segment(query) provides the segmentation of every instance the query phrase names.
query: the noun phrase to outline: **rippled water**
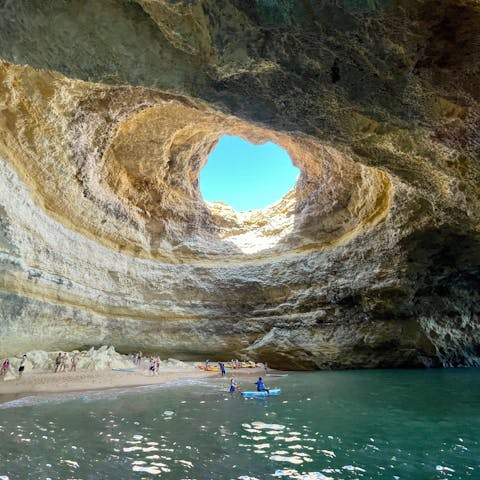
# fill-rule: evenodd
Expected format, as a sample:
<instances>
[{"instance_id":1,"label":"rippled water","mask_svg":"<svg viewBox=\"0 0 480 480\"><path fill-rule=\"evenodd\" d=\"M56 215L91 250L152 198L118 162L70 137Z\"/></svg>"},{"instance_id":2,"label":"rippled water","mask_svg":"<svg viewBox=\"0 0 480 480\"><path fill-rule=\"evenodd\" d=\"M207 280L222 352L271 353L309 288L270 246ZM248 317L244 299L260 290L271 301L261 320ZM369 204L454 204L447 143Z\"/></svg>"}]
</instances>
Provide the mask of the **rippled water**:
<instances>
[{"instance_id":1,"label":"rippled water","mask_svg":"<svg viewBox=\"0 0 480 480\"><path fill-rule=\"evenodd\" d=\"M279 397L246 400L226 393L228 383L220 379L210 382L196 382L153 390L145 388L127 392L106 392L42 399L27 399L0 405L0 479L152 479L264 479L269 478L292 479L480 479L480 370L460 370L412 371L367 371L296 373L284 378L270 378L269 386L281 386L285 392Z\"/></svg>"}]
</instances>

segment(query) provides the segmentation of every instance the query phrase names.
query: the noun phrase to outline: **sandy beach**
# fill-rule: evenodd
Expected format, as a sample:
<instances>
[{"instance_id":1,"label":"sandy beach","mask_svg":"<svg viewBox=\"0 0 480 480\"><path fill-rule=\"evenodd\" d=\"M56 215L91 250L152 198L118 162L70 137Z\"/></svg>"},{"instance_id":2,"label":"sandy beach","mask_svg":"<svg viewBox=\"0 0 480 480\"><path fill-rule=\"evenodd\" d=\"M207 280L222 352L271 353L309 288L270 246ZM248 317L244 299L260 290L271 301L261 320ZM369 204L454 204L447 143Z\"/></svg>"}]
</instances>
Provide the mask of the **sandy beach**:
<instances>
[{"instance_id":1,"label":"sandy beach","mask_svg":"<svg viewBox=\"0 0 480 480\"><path fill-rule=\"evenodd\" d=\"M172 366L165 367L160 369L158 375L151 375L147 369L140 369L135 372L122 372L109 369L93 371L83 370L72 372L63 372L55 373L51 371L41 371L32 370L25 373L21 379L5 381L0 380L0 404L26 396L60 393L76 392L157 385L183 380L204 378L221 379L220 372L206 372L197 368L192 363L188 368ZM245 369L231 370L227 371L227 378L236 377L234 378L250 377L254 379L256 375L260 375L264 372L262 368L243 368Z\"/></svg>"}]
</instances>

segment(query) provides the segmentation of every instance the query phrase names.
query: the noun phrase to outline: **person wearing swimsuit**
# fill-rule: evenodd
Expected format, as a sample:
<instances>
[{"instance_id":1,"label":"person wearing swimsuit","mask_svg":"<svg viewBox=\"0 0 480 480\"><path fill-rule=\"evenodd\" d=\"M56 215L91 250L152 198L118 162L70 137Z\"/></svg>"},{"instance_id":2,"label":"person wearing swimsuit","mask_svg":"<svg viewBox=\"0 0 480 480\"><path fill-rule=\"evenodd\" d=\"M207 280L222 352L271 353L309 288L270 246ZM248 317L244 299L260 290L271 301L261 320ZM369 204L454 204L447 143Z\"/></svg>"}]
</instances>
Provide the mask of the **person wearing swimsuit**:
<instances>
[{"instance_id":1,"label":"person wearing swimsuit","mask_svg":"<svg viewBox=\"0 0 480 480\"><path fill-rule=\"evenodd\" d=\"M19 368L18 373L19 371L19 379L21 378L25 368L25 364L27 359L27 356L25 355L23 355Z\"/></svg>"},{"instance_id":2,"label":"person wearing swimsuit","mask_svg":"<svg viewBox=\"0 0 480 480\"><path fill-rule=\"evenodd\" d=\"M10 364L9 359L7 359L3 362L2 367L2 376L5 377L10 367Z\"/></svg>"}]
</instances>

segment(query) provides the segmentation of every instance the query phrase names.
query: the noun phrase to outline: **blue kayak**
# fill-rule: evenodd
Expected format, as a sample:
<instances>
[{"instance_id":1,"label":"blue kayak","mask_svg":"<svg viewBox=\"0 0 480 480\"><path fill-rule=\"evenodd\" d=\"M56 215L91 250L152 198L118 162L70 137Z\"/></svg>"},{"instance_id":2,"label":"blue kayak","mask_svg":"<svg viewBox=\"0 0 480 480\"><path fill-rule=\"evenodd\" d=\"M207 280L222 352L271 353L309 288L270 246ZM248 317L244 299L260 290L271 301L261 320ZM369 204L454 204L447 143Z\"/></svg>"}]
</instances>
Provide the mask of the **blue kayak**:
<instances>
[{"instance_id":1,"label":"blue kayak","mask_svg":"<svg viewBox=\"0 0 480 480\"><path fill-rule=\"evenodd\" d=\"M269 393L266 391L250 391L240 392L243 398L248 398L261 397L265 397L279 395L281 394L281 389L279 388L274 388L276 389L271 389L270 388Z\"/></svg>"}]
</instances>

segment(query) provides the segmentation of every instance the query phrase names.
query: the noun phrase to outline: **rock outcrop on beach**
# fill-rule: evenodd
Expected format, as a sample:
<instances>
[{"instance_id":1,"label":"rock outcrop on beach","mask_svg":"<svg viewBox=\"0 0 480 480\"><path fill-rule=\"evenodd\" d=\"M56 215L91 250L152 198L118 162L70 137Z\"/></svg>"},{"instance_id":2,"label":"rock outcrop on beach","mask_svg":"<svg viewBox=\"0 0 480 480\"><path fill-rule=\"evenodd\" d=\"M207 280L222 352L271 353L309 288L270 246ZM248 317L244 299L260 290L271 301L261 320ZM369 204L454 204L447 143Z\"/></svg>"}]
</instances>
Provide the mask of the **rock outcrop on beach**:
<instances>
[{"instance_id":1,"label":"rock outcrop on beach","mask_svg":"<svg viewBox=\"0 0 480 480\"><path fill-rule=\"evenodd\" d=\"M90 370L92 371L118 369L137 369L141 370L144 366L137 367L130 356L122 355L115 351L114 347L110 346L102 346L97 349L93 348L83 351L76 350L71 352L46 351L38 350L30 351L26 352L25 371L28 372L32 370L49 371L54 372L56 367L56 357L59 355L65 355L64 368L58 371L71 371L72 363L72 357L76 356L76 371L83 370ZM17 372L21 361L21 356L9 358L10 364L10 374L8 379L17 379L13 372Z\"/></svg>"},{"instance_id":2,"label":"rock outcrop on beach","mask_svg":"<svg viewBox=\"0 0 480 480\"><path fill-rule=\"evenodd\" d=\"M468 365L480 364L480 200L478 190L480 178L480 6L476 0L213 0L61 1L20 0L0 3L0 356L31 350L72 350L111 343L120 353L141 350L184 359L250 357L276 367L293 369ZM199 172L220 136L238 135L253 143L272 141L286 149L301 173L295 187L276 203L260 211L239 214L224 204L206 204L198 188Z\"/></svg>"}]
</instances>

